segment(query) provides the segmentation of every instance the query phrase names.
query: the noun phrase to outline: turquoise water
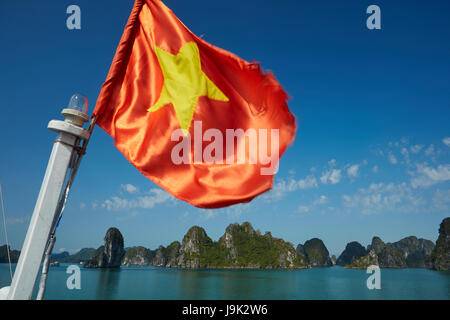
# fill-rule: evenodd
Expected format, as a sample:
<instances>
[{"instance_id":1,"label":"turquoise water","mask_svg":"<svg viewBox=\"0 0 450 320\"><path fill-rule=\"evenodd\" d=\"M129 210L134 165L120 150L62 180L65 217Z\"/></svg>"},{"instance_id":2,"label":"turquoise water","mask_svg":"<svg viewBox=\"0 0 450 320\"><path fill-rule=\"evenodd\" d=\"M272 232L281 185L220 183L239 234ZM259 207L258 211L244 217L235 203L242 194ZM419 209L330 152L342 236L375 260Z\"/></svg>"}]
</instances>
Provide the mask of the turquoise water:
<instances>
[{"instance_id":1,"label":"turquoise water","mask_svg":"<svg viewBox=\"0 0 450 320\"><path fill-rule=\"evenodd\" d=\"M337 267L290 271L272 270L203 270L199 271L157 268L151 267L123 267L119 270L81 269L81 290L68 290L66 282L70 275L66 273L67 263L58 267L50 267L45 299L446 299L450 299L450 272L441 272L424 269L381 269L381 290L367 290L366 281L370 275L363 270L351 270ZM0 288L10 284L9 268L7 264L0 264Z\"/></svg>"}]
</instances>

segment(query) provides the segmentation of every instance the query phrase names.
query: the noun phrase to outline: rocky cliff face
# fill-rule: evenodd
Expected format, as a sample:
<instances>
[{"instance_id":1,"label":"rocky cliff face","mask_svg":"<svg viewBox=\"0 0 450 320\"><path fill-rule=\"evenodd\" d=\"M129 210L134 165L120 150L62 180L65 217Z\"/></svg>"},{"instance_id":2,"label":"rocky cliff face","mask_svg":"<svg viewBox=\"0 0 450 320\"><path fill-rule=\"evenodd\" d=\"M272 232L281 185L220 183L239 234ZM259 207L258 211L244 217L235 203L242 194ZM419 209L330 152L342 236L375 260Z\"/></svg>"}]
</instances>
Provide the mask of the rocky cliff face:
<instances>
[{"instance_id":1,"label":"rocky cliff face","mask_svg":"<svg viewBox=\"0 0 450 320\"><path fill-rule=\"evenodd\" d=\"M357 269L365 269L370 266L373 265L379 265L378 257L375 251L373 249L369 251L367 255L361 257L353 261L354 262L345 266L346 268Z\"/></svg>"},{"instance_id":2,"label":"rocky cliff face","mask_svg":"<svg viewBox=\"0 0 450 320\"><path fill-rule=\"evenodd\" d=\"M227 248L228 250L228 254L226 258L227 260L235 262L237 261L237 253L236 248L233 241L233 234L238 231L239 227L240 228L239 224L235 223L236 224L230 224L226 229L225 233L219 240L219 244L223 247Z\"/></svg>"},{"instance_id":3,"label":"rocky cliff face","mask_svg":"<svg viewBox=\"0 0 450 320\"><path fill-rule=\"evenodd\" d=\"M192 226L188 231L184 237L180 248L178 257L176 259L176 266L182 268L204 268L209 267L205 260L200 258L204 257L208 250L213 245L213 241L209 238L204 229L198 226Z\"/></svg>"},{"instance_id":4,"label":"rocky cliff face","mask_svg":"<svg viewBox=\"0 0 450 320\"><path fill-rule=\"evenodd\" d=\"M152 260L153 256L153 252L150 250L141 246L130 248L126 251L122 264L128 266L132 265L136 266L140 266L149 265Z\"/></svg>"},{"instance_id":5,"label":"rocky cliff face","mask_svg":"<svg viewBox=\"0 0 450 320\"><path fill-rule=\"evenodd\" d=\"M297 254L303 254L305 257L308 264L314 267L332 266L333 264L330 257L327 249L322 240L314 238L307 241L302 245L298 245L296 250Z\"/></svg>"},{"instance_id":6,"label":"rocky cliff face","mask_svg":"<svg viewBox=\"0 0 450 320\"><path fill-rule=\"evenodd\" d=\"M378 258L379 266L383 268L403 268L408 267L401 251L394 246L393 244L389 243L385 243L378 237L374 237L372 240L372 245L368 246L368 250L374 250Z\"/></svg>"},{"instance_id":7,"label":"rocky cliff face","mask_svg":"<svg viewBox=\"0 0 450 320\"><path fill-rule=\"evenodd\" d=\"M178 258L181 245L178 241L174 241L167 247L159 246L151 262L151 265L155 266L172 268L170 267L177 267L177 258Z\"/></svg>"},{"instance_id":8,"label":"rocky cliff face","mask_svg":"<svg viewBox=\"0 0 450 320\"><path fill-rule=\"evenodd\" d=\"M302 244L298 244L296 248L296 253L299 255L301 255L305 257L306 259L306 253L304 249L304 246Z\"/></svg>"},{"instance_id":9,"label":"rocky cliff face","mask_svg":"<svg viewBox=\"0 0 450 320\"><path fill-rule=\"evenodd\" d=\"M174 241L167 247L165 251L165 255L167 259L166 266L169 267L176 267L178 266L178 262L177 260L180 252L181 246L181 245L178 241Z\"/></svg>"},{"instance_id":10,"label":"rocky cliff face","mask_svg":"<svg viewBox=\"0 0 450 320\"><path fill-rule=\"evenodd\" d=\"M117 228L110 228L106 233L104 240L104 246L101 246L93 255L84 265L84 267L89 268L113 268L120 267L123 258L125 253L124 249L124 245L123 236Z\"/></svg>"},{"instance_id":11,"label":"rocky cliff face","mask_svg":"<svg viewBox=\"0 0 450 320\"><path fill-rule=\"evenodd\" d=\"M450 218L445 218L440 225L439 232L439 236L436 242L436 245L431 255L430 260L430 268L437 270L450 270Z\"/></svg>"},{"instance_id":12,"label":"rocky cliff face","mask_svg":"<svg viewBox=\"0 0 450 320\"><path fill-rule=\"evenodd\" d=\"M355 241L354 241L347 244L345 249L342 253L338 258L336 262L337 265L344 266L351 264L356 260L362 257L367 254L367 250L359 243Z\"/></svg>"},{"instance_id":13,"label":"rocky cliff face","mask_svg":"<svg viewBox=\"0 0 450 320\"><path fill-rule=\"evenodd\" d=\"M165 247L160 245L156 251L156 253L151 263L151 265L155 266L159 266L164 267L166 266L167 259L165 255Z\"/></svg>"},{"instance_id":14,"label":"rocky cliff face","mask_svg":"<svg viewBox=\"0 0 450 320\"><path fill-rule=\"evenodd\" d=\"M411 236L402 239L392 244L395 248L401 252L406 264L408 268L424 268L430 266L430 257L433 250L435 246L432 241L420 238L419 240L416 236Z\"/></svg>"}]
</instances>

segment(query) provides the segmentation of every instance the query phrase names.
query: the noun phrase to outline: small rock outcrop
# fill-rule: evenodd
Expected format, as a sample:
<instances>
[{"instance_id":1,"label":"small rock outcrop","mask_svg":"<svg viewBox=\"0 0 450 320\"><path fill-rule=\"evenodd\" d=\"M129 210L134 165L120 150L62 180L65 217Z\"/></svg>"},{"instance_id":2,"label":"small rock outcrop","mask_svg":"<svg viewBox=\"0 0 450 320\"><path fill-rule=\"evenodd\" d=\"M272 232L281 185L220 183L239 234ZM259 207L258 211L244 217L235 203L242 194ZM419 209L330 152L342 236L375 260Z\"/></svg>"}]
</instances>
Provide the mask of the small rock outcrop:
<instances>
[{"instance_id":1,"label":"small rock outcrop","mask_svg":"<svg viewBox=\"0 0 450 320\"><path fill-rule=\"evenodd\" d=\"M450 270L450 217L443 219L440 225L439 232L439 236L436 242L436 245L431 255L430 260L430 267L435 270L439 270L443 271L446 270Z\"/></svg>"},{"instance_id":2,"label":"small rock outcrop","mask_svg":"<svg viewBox=\"0 0 450 320\"><path fill-rule=\"evenodd\" d=\"M373 265L379 265L378 257L375 251L374 249L370 250L368 254L364 256L357 259L351 264L346 265L345 268L356 269L365 269L370 266Z\"/></svg>"},{"instance_id":3,"label":"small rock outcrop","mask_svg":"<svg viewBox=\"0 0 450 320\"><path fill-rule=\"evenodd\" d=\"M115 268L120 267L123 258L125 254L123 236L117 228L110 228L106 233L104 240L104 245L97 249L90 259L84 263L84 267L89 268Z\"/></svg>"},{"instance_id":4,"label":"small rock outcrop","mask_svg":"<svg viewBox=\"0 0 450 320\"><path fill-rule=\"evenodd\" d=\"M336 262L337 265L344 266L351 264L356 260L363 256L367 254L367 250L358 242L354 241L347 244L345 249L338 258Z\"/></svg>"},{"instance_id":5,"label":"small rock outcrop","mask_svg":"<svg viewBox=\"0 0 450 320\"><path fill-rule=\"evenodd\" d=\"M5 245L0 246L0 263L7 263L9 262L8 255L8 247L5 243ZM9 252L11 261L11 263L17 263L20 255L20 251L16 250L11 250L10 246L9 248Z\"/></svg>"}]
</instances>

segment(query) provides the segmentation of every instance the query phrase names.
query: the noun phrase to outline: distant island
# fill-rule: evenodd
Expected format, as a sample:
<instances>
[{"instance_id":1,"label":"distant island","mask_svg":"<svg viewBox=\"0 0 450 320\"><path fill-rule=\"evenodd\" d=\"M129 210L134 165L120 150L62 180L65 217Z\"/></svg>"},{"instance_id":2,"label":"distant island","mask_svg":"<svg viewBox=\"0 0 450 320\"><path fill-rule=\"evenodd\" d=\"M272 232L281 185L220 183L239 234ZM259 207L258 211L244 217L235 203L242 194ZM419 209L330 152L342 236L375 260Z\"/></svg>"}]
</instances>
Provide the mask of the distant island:
<instances>
[{"instance_id":1,"label":"distant island","mask_svg":"<svg viewBox=\"0 0 450 320\"><path fill-rule=\"evenodd\" d=\"M111 228L107 230L104 240L104 245L97 249L91 248L85 248L72 255L66 252L51 255L53 261L72 263L84 263L85 268L116 268L122 265L129 266L153 266L169 268L198 269L300 269L316 267L329 267L335 264L347 268L363 269L370 265L377 265L383 268L428 268L436 270L450 270L450 218L445 218L440 225L438 238L435 245L432 241L410 236L393 243L385 243L378 237L373 237L371 244L366 247L355 241L349 242L338 258L334 256L330 257L328 250L321 239L315 238L309 240L295 248L293 244L282 239L273 237L270 232L262 234L259 230L255 230L249 222L230 224L218 241L214 241L209 237L204 229L198 226L191 227L180 242L174 241L166 247L160 245L155 251L141 246L128 248L124 248L123 236L117 228ZM6 245L0 248L0 262L7 262ZM18 250L13 250L12 256L16 263L19 255Z\"/></svg>"}]
</instances>

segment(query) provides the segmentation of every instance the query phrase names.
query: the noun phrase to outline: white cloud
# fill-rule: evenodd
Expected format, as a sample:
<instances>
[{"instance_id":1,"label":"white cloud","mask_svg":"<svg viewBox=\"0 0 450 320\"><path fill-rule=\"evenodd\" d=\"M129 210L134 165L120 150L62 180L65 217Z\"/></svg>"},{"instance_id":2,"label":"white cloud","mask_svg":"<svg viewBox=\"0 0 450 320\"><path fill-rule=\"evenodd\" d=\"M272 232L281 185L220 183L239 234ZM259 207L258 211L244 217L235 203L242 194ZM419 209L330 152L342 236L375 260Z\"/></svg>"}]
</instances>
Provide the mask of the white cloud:
<instances>
[{"instance_id":1,"label":"white cloud","mask_svg":"<svg viewBox=\"0 0 450 320\"><path fill-rule=\"evenodd\" d=\"M320 197L315 200L309 205L301 204L297 209L297 211L301 213L305 213L309 212L314 208L321 205L325 204L328 202L328 198L324 195L321 195Z\"/></svg>"},{"instance_id":2,"label":"white cloud","mask_svg":"<svg viewBox=\"0 0 450 320\"><path fill-rule=\"evenodd\" d=\"M310 211L310 207L308 206L304 206L302 205L298 207L298 211L301 213L306 213Z\"/></svg>"},{"instance_id":3,"label":"white cloud","mask_svg":"<svg viewBox=\"0 0 450 320\"><path fill-rule=\"evenodd\" d=\"M332 169L325 171L320 178L320 181L324 184L329 184L327 183L335 184L339 183L342 177L341 170L339 169Z\"/></svg>"},{"instance_id":4,"label":"white cloud","mask_svg":"<svg viewBox=\"0 0 450 320\"><path fill-rule=\"evenodd\" d=\"M325 195L321 195L318 199L315 200L314 204L316 205L325 204L327 201L328 200L326 196Z\"/></svg>"},{"instance_id":5,"label":"white cloud","mask_svg":"<svg viewBox=\"0 0 450 320\"><path fill-rule=\"evenodd\" d=\"M438 165L436 168L427 166L426 164L417 164L417 171L411 174L414 176L411 180L411 184L413 188L424 187L428 187L438 183L443 182L450 180L450 164Z\"/></svg>"},{"instance_id":6,"label":"white cloud","mask_svg":"<svg viewBox=\"0 0 450 320\"><path fill-rule=\"evenodd\" d=\"M397 164L398 162L396 157L390 152L389 153L389 161L393 164Z\"/></svg>"},{"instance_id":7,"label":"white cloud","mask_svg":"<svg viewBox=\"0 0 450 320\"><path fill-rule=\"evenodd\" d=\"M303 179L297 181L297 185L299 189L307 189L314 188L318 186L316 178L312 175L310 175Z\"/></svg>"},{"instance_id":8,"label":"white cloud","mask_svg":"<svg viewBox=\"0 0 450 320\"><path fill-rule=\"evenodd\" d=\"M428 156L433 156L435 151L434 145L432 144L425 150L425 154Z\"/></svg>"},{"instance_id":9,"label":"white cloud","mask_svg":"<svg viewBox=\"0 0 450 320\"><path fill-rule=\"evenodd\" d=\"M224 208L225 213L226 213L228 218L236 218L240 216L251 208L251 204L249 203L243 203L239 204L235 204L235 205Z\"/></svg>"},{"instance_id":10,"label":"white cloud","mask_svg":"<svg viewBox=\"0 0 450 320\"><path fill-rule=\"evenodd\" d=\"M414 145L410 147L411 152L415 154L419 153L424 146L422 145Z\"/></svg>"},{"instance_id":11,"label":"white cloud","mask_svg":"<svg viewBox=\"0 0 450 320\"><path fill-rule=\"evenodd\" d=\"M197 210L199 217L203 220L207 220L215 218L221 216L226 215L230 219L235 219L241 216L247 212L252 208L252 203L240 203L234 205L223 208L215 209L205 209ZM188 217L187 211L183 216L183 218Z\"/></svg>"},{"instance_id":12,"label":"white cloud","mask_svg":"<svg viewBox=\"0 0 450 320\"><path fill-rule=\"evenodd\" d=\"M136 211L133 211L129 212L125 213L127 214L123 214L117 217L116 218L117 221L125 221L138 216L140 215L140 213Z\"/></svg>"},{"instance_id":13,"label":"white cloud","mask_svg":"<svg viewBox=\"0 0 450 320\"><path fill-rule=\"evenodd\" d=\"M202 214L202 218L206 220L208 220L214 218L218 215L218 212L212 211L207 211L206 213Z\"/></svg>"},{"instance_id":14,"label":"white cloud","mask_svg":"<svg viewBox=\"0 0 450 320\"><path fill-rule=\"evenodd\" d=\"M372 171L374 172L372 173L377 173L379 169L377 165L373 166Z\"/></svg>"},{"instance_id":15,"label":"white cloud","mask_svg":"<svg viewBox=\"0 0 450 320\"><path fill-rule=\"evenodd\" d=\"M272 190L267 193L263 194L262 198L266 201L269 202L273 201L280 200L284 198L285 194L298 190L303 190L307 189L316 188L318 185L316 178L311 174L303 179L297 180L290 178L287 180L282 179L275 183Z\"/></svg>"},{"instance_id":16,"label":"white cloud","mask_svg":"<svg viewBox=\"0 0 450 320\"><path fill-rule=\"evenodd\" d=\"M419 206L423 204L424 202L420 196L414 195L409 186L405 183L396 184L392 183L387 184L383 183L375 183L366 188L360 189L352 195L344 195L342 196L344 206L358 211L363 214L369 214L391 212L408 212L417 211Z\"/></svg>"},{"instance_id":17,"label":"white cloud","mask_svg":"<svg viewBox=\"0 0 450 320\"><path fill-rule=\"evenodd\" d=\"M6 224L8 225L21 224L29 222L30 218L30 216L26 216L24 217L10 217L6 219Z\"/></svg>"},{"instance_id":18,"label":"white cloud","mask_svg":"<svg viewBox=\"0 0 450 320\"><path fill-rule=\"evenodd\" d=\"M409 164L410 162L409 153L408 151L404 146L401 150L401 154L402 154L406 163Z\"/></svg>"},{"instance_id":19,"label":"white cloud","mask_svg":"<svg viewBox=\"0 0 450 320\"><path fill-rule=\"evenodd\" d=\"M354 178L358 177L359 173L359 169L360 165L358 164L357 164L350 166L347 170L347 174L350 178Z\"/></svg>"},{"instance_id":20,"label":"white cloud","mask_svg":"<svg viewBox=\"0 0 450 320\"><path fill-rule=\"evenodd\" d=\"M442 139L442 142L448 147L450 147L450 137L446 137Z\"/></svg>"},{"instance_id":21,"label":"white cloud","mask_svg":"<svg viewBox=\"0 0 450 320\"><path fill-rule=\"evenodd\" d=\"M147 193L150 195L140 196L132 199L122 198L115 196L111 197L111 199L105 200L101 205L101 207L109 211L123 210L136 209L136 208L145 209L153 208L157 204L165 202L169 200L174 199L170 194L165 191L161 189L153 188Z\"/></svg>"},{"instance_id":22,"label":"white cloud","mask_svg":"<svg viewBox=\"0 0 450 320\"><path fill-rule=\"evenodd\" d=\"M408 138L404 137L403 136L400 140L401 143L404 144L408 144L409 142Z\"/></svg>"},{"instance_id":23,"label":"white cloud","mask_svg":"<svg viewBox=\"0 0 450 320\"><path fill-rule=\"evenodd\" d=\"M330 172L331 171L327 171L325 172L324 172L320 178L320 181L324 184L326 184L329 178Z\"/></svg>"},{"instance_id":24,"label":"white cloud","mask_svg":"<svg viewBox=\"0 0 450 320\"><path fill-rule=\"evenodd\" d=\"M121 189L129 193L130 194L134 194L138 192L138 188L135 186L131 184L122 184L121 187Z\"/></svg>"}]
</instances>

